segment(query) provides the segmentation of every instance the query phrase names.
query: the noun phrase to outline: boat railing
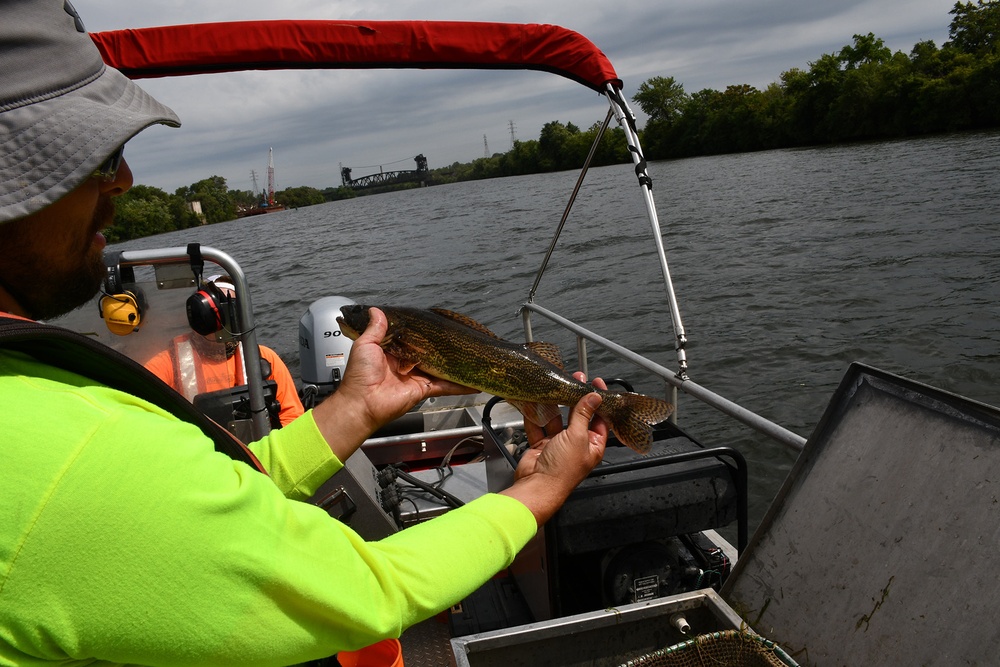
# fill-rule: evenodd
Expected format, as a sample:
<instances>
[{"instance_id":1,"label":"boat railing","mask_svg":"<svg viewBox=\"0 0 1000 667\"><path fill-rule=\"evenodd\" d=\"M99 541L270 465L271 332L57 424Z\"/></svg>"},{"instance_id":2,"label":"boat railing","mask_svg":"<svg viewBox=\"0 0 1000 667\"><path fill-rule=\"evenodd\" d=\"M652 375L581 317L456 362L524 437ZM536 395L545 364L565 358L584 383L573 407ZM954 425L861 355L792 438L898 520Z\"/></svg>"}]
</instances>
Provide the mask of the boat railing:
<instances>
[{"instance_id":1,"label":"boat railing","mask_svg":"<svg viewBox=\"0 0 1000 667\"><path fill-rule=\"evenodd\" d=\"M564 317L537 304L531 302L522 304L521 311L526 342L534 341L530 313L535 313L560 326L576 335L580 369L589 376L587 342L594 343L623 359L662 379L667 385L670 399L676 406L678 389L795 451L801 450L807 442L805 438L694 382L686 374L682 375L589 330Z\"/></svg>"}]
</instances>

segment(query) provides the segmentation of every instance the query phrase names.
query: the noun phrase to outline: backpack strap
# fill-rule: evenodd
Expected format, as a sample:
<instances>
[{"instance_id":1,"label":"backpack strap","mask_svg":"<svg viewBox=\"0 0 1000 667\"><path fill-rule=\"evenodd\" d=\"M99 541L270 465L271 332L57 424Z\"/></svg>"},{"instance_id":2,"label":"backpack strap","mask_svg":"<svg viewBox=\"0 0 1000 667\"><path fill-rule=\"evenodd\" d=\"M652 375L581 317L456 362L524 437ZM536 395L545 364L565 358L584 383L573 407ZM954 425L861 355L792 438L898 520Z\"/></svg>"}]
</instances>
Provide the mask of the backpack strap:
<instances>
[{"instance_id":1,"label":"backpack strap","mask_svg":"<svg viewBox=\"0 0 1000 667\"><path fill-rule=\"evenodd\" d=\"M139 363L98 341L68 329L32 321L0 315L0 348L22 352L50 365L78 374L156 405L183 421L196 425L213 441L215 449L235 460L243 462L266 474L262 464L248 448L227 430L201 413L191 403Z\"/></svg>"}]
</instances>

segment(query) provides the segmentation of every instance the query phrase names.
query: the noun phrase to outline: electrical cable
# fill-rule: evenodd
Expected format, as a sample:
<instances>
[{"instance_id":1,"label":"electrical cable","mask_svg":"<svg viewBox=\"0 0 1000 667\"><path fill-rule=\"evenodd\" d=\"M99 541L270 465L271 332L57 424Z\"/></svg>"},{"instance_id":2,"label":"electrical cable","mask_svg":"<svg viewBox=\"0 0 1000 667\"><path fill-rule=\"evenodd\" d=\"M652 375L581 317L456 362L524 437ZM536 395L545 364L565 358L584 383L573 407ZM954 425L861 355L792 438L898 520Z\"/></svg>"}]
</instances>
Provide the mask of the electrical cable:
<instances>
[{"instance_id":1,"label":"electrical cable","mask_svg":"<svg viewBox=\"0 0 1000 667\"><path fill-rule=\"evenodd\" d=\"M398 528L403 527L400 509L401 499L397 485L391 484L384 486L380 494L380 503L384 511L391 514Z\"/></svg>"},{"instance_id":2,"label":"electrical cable","mask_svg":"<svg viewBox=\"0 0 1000 667\"><path fill-rule=\"evenodd\" d=\"M403 495L400 499L400 504L404 501L409 502L413 506L414 514L414 523L421 523L420 512L420 508L413 499ZM404 527L401 524L400 528Z\"/></svg>"},{"instance_id":3,"label":"electrical cable","mask_svg":"<svg viewBox=\"0 0 1000 667\"><path fill-rule=\"evenodd\" d=\"M396 471L398 478L403 480L410 484L436 496L443 500L453 508L458 508L465 504L462 500L450 493L425 482L414 476L404 471L397 468Z\"/></svg>"},{"instance_id":4,"label":"electrical cable","mask_svg":"<svg viewBox=\"0 0 1000 667\"><path fill-rule=\"evenodd\" d=\"M390 162L384 162L380 164L369 165L363 166L355 167L352 169L367 169L377 167L381 168L387 165L391 165L406 162L412 161L413 160L412 156L407 158L404 158Z\"/></svg>"}]
</instances>

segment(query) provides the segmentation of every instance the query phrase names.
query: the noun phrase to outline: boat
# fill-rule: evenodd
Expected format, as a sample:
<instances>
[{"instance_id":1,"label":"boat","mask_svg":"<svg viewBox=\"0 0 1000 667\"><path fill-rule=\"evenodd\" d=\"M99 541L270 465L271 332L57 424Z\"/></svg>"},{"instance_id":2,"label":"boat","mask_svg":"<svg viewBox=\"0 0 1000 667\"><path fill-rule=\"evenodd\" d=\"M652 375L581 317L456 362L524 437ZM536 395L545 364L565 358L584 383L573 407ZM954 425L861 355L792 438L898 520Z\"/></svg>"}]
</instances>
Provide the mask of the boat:
<instances>
[{"instance_id":1,"label":"boat","mask_svg":"<svg viewBox=\"0 0 1000 667\"><path fill-rule=\"evenodd\" d=\"M614 120L624 132L632 162L621 169L643 206L661 276L662 313L673 328L669 369L540 304L536 292L589 168L584 164L533 285L519 311L526 341L540 322L566 330L577 340L578 367L589 374L589 352L596 345L662 381L672 403L681 392L716 409L720 419L734 419L799 453L796 464L753 535L747 523L747 462L739 450L694 438L675 417L655 427L653 453L645 457L611 443L603 461L509 569L450 611L406 631L401 640L406 665L666 665L723 647L741 656L727 664L988 664L994 660L996 631L988 623L997 591L995 510L1000 476L1000 410L861 364L851 365L814 432L807 439L692 380L685 332L634 116L622 93L623 84L606 56L585 37L559 26L445 22L276 21L173 26L94 34L107 62L133 78L256 69L397 67L543 70L569 78L600 94L607 109L597 141ZM369 439L312 500L338 520L346 521L367 539L378 539L510 483L523 435L520 413L502 401L483 394L429 400ZM232 276L239 298L233 316L250 365L257 349L252 296L241 265L223 249L191 246L108 253L109 293L141 293L151 313L178 313L124 332L110 332L94 309L85 309L89 322L74 324L140 361L186 329L182 303L215 266ZM348 296L332 295L317 300L299 320L304 400L315 403L335 391L350 353L334 321L340 307L352 303ZM257 438L268 432L265 384L252 373L246 388L222 399L226 424L243 438Z\"/></svg>"}]
</instances>

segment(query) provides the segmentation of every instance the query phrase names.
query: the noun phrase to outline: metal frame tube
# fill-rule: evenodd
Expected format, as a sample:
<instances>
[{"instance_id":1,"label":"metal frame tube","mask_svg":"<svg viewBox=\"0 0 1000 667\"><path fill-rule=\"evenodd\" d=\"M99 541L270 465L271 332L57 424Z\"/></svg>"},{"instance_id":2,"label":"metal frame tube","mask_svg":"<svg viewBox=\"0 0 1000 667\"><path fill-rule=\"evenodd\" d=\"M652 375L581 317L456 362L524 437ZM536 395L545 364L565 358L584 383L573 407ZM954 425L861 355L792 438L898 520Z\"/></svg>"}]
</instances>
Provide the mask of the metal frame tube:
<instances>
[{"instance_id":1,"label":"metal frame tube","mask_svg":"<svg viewBox=\"0 0 1000 667\"><path fill-rule=\"evenodd\" d=\"M202 257L221 266L233 279L237 295L237 315L239 319L240 339L244 345L243 353L247 368L260 368L260 353L256 335L251 295L244 273L236 261L229 254L208 246L200 246ZM172 247L159 249L122 251L120 264L125 266L154 265L186 263L190 261L186 247ZM252 418L251 429L254 440L262 438L270 432L270 422L265 406L263 383L260 373L247 372L247 380L251 414Z\"/></svg>"},{"instance_id":2,"label":"metal frame tube","mask_svg":"<svg viewBox=\"0 0 1000 667\"><path fill-rule=\"evenodd\" d=\"M594 155L607 128L613 115L613 108L609 108L608 113L595 138L570 197L566 207L538 271L533 285L529 292L528 301L532 301L562 231L587 173Z\"/></svg>"},{"instance_id":3,"label":"metal frame tube","mask_svg":"<svg viewBox=\"0 0 1000 667\"><path fill-rule=\"evenodd\" d=\"M648 219L651 227L662 274L675 337L675 349L677 356L679 372L683 377L688 367L686 348L687 339L680 312L678 301L673 287L664 247L662 235L652 194L651 180L645 170L645 162L635 125L635 118L620 92L609 84L606 93L619 125L623 129L636 172L640 179L640 185Z\"/></svg>"},{"instance_id":4,"label":"metal frame tube","mask_svg":"<svg viewBox=\"0 0 1000 667\"><path fill-rule=\"evenodd\" d=\"M595 343L631 363L663 379L669 384L729 416L795 451L799 451L804 447L806 439L699 385L688 378L670 370L630 350L596 334L557 314L533 303L524 303L522 307L522 317L525 322L530 322L529 312L533 311L581 337Z\"/></svg>"}]
</instances>

